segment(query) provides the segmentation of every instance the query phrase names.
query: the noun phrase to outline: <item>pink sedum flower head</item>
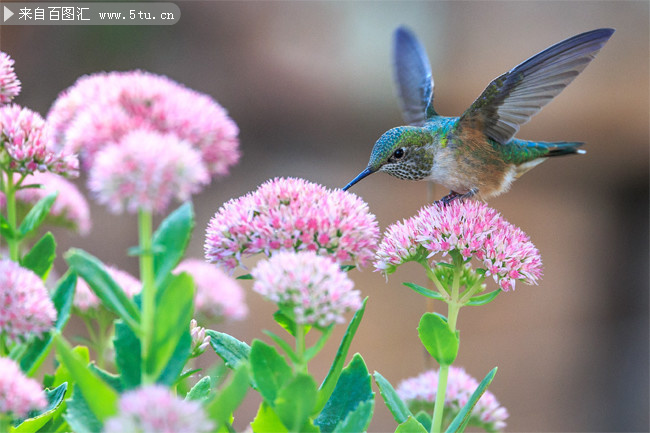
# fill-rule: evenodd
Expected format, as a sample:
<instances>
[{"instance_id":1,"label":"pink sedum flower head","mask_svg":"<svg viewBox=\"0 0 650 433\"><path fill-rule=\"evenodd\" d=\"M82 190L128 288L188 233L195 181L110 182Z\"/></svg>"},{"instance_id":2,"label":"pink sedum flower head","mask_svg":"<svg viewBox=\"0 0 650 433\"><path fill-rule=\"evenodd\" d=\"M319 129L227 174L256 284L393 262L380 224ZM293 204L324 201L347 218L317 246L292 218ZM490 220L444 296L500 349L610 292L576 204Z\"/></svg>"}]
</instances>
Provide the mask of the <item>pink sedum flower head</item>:
<instances>
[{"instance_id":1,"label":"pink sedum flower head","mask_svg":"<svg viewBox=\"0 0 650 433\"><path fill-rule=\"evenodd\" d=\"M32 334L40 335L51 328L56 318L56 311L47 291L41 279L31 271L22 267L9 259L0 260L0 333L4 333L10 341L26 340Z\"/></svg>"},{"instance_id":2,"label":"pink sedum flower head","mask_svg":"<svg viewBox=\"0 0 650 433\"><path fill-rule=\"evenodd\" d=\"M205 256L210 261L231 270L241 263L241 258L263 252L268 256L277 251L313 251L320 255L325 255L340 263L350 260L359 265L365 265L371 259L378 237L378 225L374 215L369 213L367 204L355 195L341 190L329 190L320 185L296 178L276 178L261 185L256 191L225 203L217 212L208 224L205 246Z\"/></svg>"},{"instance_id":3,"label":"pink sedum flower head","mask_svg":"<svg viewBox=\"0 0 650 433\"><path fill-rule=\"evenodd\" d=\"M25 209L25 213L34 206L40 200L55 192L59 192L46 219L46 222L72 228L84 236L90 231L91 225L90 212L88 202L75 185L63 177L50 173L41 173L37 172L25 179L22 186L35 185L40 185L40 188L27 188L18 190L16 194L17 203ZM4 208L6 204L4 193L0 192L0 208Z\"/></svg>"},{"instance_id":4,"label":"pink sedum flower head","mask_svg":"<svg viewBox=\"0 0 650 433\"><path fill-rule=\"evenodd\" d=\"M248 315L248 308L245 302L244 290L236 280L214 266L198 259L186 259L177 266L174 273L186 272L192 276L196 285L195 306L196 311L208 317L215 318L221 318L229 320L242 320Z\"/></svg>"},{"instance_id":5,"label":"pink sedum flower head","mask_svg":"<svg viewBox=\"0 0 650 433\"><path fill-rule=\"evenodd\" d=\"M516 281L522 281L528 284L536 284L542 273L541 258L538 251L524 232L508 222L495 210L480 202L474 201L456 201L447 206L435 204L423 207L416 216L388 227L375 255L375 269L388 274L394 272L397 266L410 260L421 261L436 255L436 259L449 260L450 254L453 250L465 260L476 259L485 271L485 275L492 275L499 287L505 291L514 290Z\"/></svg>"},{"instance_id":6,"label":"pink sedum flower head","mask_svg":"<svg viewBox=\"0 0 650 433\"><path fill-rule=\"evenodd\" d=\"M14 60L9 55L4 52L0 52L0 103L5 104L11 102L12 99L20 93L21 89L21 84L16 75L14 69Z\"/></svg>"},{"instance_id":7,"label":"pink sedum flower head","mask_svg":"<svg viewBox=\"0 0 650 433\"><path fill-rule=\"evenodd\" d=\"M123 137L120 142L106 147L97 153L95 162L90 172L88 186L98 202L107 206L112 213L128 212L135 213L140 209L160 213L166 209L173 198L183 201L201 190L203 186L209 183L209 175L198 151L194 150L186 141L181 141L174 135L140 130L136 130Z\"/></svg>"},{"instance_id":8,"label":"pink sedum flower head","mask_svg":"<svg viewBox=\"0 0 650 433\"><path fill-rule=\"evenodd\" d=\"M31 410L40 410L46 408L47 402L44 393L37 381L26 376L15 362L9 358L0 357L0 416L9 414L16 418L24 418Z\"/></svg>"},{"instance_id":9,"label":"pink sedum flower head","mask_svg":"<svg viewBox=\"0 0 650 433\"><path fill-rule=\"evenodd\" d=\"M192 319L190 323L190 334L192 339L190 353L190 357L196 357L202 354L207 348L210 344L210 336L206 334L205 328L198 326L197 320Z\"/></svg>"},{"instance_id":10,"label":"pink sedum flower head","mask_svg":"<svg viewBox=\"0 0 650 433\"><path fill-rule=\"evenodd\" d=\"M438 378L438 370L429 370L417 376L404 380L397 386L396 391L399 396L408 406L412 413L416 413L422 410L429 412L433 409L437 392ZM444 405L446 409L445 418L448 424L467 403L479 384L475 379L467 374L464 369L450 365ZM505 421L509 415L505 407L500 406L498 401L490 391L486 391L476 404L471 413L470 425L478 426L488 431L502 431L506 425Z\"/></svg>"},{"instance_id":11,"label":"pink sedum flower head","mask_svg":"<svg viewBox=\"0 0 650 433\"><path fill-rule=\"evenodd\" d=\"M259 263L250 273L256 279L252 289L267 299L277 304L283 312L288 310L293 313L293 318L297 324L307 324L325 327L333 323L343 323L345 313L358 310L362 304L359 290L353 290L354 284L332 259L316 255L312 250L302 252L279 252L270 258Z\"/></svg>"},{"instance_id":12,"label":"pink sedum flower head","mask_svg":"<svg viewBox=\"0 0 650 433\"><path fill-rule=\"evenodd\" d=\"M200 402L185 400L175 397L170 390L161 385L149 385L139 389L128 391L121 395L118 406L118 414L108 419L104 424L104 433L136 432L147 433L178 433L182 432L207 433L213 431L214 424L207 416Z\"/></svg>"},{"instance_id":13,"label":"pink sedum flower head","mask_svg":"<svg viewBox=\"0 0 650 433\"><path fill-rule=\"evenodd\" d=\"M3 169L23 174L31 174L38 171L43 172L47 171L70 177L78 177L78 161L77 156L66 151L58 152L51 148L49 130L41 116L31 110L13 104L0 107L0 147L8 156L8 161Z\"/></svg>"},{"instance_id":14,"label":"pink sedum flower head","mask_svg":"<svg viewBox=\"0 0 650 433\"><path fill-rule=\"evenodd\" d=\"M87 313L91 310L96 310L101 306L101 302L87 284L82 278L78 278L74 297L73 304L80 312ZM141 282L130 274L112 266L105 266L108 273L127 296L131 298L140 292L142 288Z\"/></svg>"},{"instance_id":15,"label":"pink sedum flower head","mask_svg":"<svg viewBox=\"0 0 650 433\"><path fill-rule=\"evenodd\" d=\"M107 145L121 140L128 132L138 129L173 135L186 142L201 155L202 162L212 177L227 175L231 166L238 162L240 156L237 126L228 116L226 111L210 97L187 88L166 77L140 71L121 72L99 73L82 77L72 86L60 94L48 114L48 121L52 124L57 145L74 152L80 152L85 168L91 167L97 152Z\"/></svg>"}]
</instances>

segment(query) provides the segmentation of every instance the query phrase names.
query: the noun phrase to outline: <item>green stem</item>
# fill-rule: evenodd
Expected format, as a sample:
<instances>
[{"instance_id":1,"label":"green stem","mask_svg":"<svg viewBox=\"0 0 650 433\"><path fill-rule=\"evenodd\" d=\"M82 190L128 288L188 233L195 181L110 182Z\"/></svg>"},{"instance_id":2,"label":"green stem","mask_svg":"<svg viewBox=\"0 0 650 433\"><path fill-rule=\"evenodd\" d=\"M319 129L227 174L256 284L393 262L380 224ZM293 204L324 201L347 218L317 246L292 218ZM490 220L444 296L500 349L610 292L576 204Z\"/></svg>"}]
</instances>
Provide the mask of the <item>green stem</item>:
<instances>
[{"instance_id":1,"label":"green stem","mask_svg":"<svg viewBox=\"0 0 650 433\"><path fill-rule=\"evenodd\" d=\"M449 368L449 365L441 365L439 370L437 391L431 428L431 433L438 433L442 431L442 424L444 404L446 391Z\"/></svg>"},{"instance_id":2,"label":"green stem","mask_svg":"<svg viewBox=\"0 0 650 433\"><path fill-rule=\"evenodd\" d=\"M12 231L12 232L16 233L17 214L16 209L16 186L13 181L13 177L11 173L7 173L7 177L5 185L5 191L7 211L7 220ZM15 262L18 262L19 258L19 240L12 236L7 239L9 250L10 259Z\"/></svg>"},{"instance_id":3,"label":"green stem","mask_svg":"<svg viewBox=\"0 0 650 433\"><path fill-rule=\"evenodd\" d=\"M1 413L0 414L0 433L10 432L9 431L9 430L11 426L11 419L8 415Z\"/></svg>"},{"instance_id":4,"label":"green stem","mask_svg":"<svg viewBox=\"0 0 650 433\"><path fill-rule=\"evenodd\" d=\"M296 329L296 355L299 360L299 364L296 365L296 372L300 372L307 373L307 364L305 361L305 325L297 324Z\"/></svg>"},{"instance_id":5,"label":"green stem","mask_svg":"<svg viewBox=\"0 0 650 433\"><path fill-rule=\"evenodd\" d=\"M0 357L4 357L8 355L8 350L6 342L6 335L3 331L0 334Z\"/></svg>"},{"instance_id":6,"label":"green stem","mask_svg":"<svg viewBox=\"0 0 650 433\"><path fill-rule=\"evenodd\" d=\"M156 379L149 374L147 366L152 344L154 327L155 299L154 271L153 266L152 241L152 214L150 211L140 210L138 215L139 233L140 261L140 277L143 285L142 292L142 307L141 326L142 332L141 343L142 383L146 385L154 382Z\"/></svg>"}]
</instances>

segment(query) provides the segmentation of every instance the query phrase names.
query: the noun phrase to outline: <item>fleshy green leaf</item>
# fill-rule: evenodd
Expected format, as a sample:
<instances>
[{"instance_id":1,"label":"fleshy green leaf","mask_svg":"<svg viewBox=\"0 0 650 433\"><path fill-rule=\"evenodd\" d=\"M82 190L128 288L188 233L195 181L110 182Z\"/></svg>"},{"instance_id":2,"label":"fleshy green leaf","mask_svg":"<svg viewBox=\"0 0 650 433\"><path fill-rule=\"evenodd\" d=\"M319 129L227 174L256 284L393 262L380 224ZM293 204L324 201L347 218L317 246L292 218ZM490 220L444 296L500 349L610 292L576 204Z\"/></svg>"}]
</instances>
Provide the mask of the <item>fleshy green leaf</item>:
<instances>
[{"instance_id":1,"label":"fleshy green leaf","mask_svg":"<svg viewBox=\"0 0 650 433\"><path fill-rule=\"evenodd\" d=\"M58 334L54 336L54 343L56 347L57 357L61 363L65 365L74 379L88 406L95 417L101 422L116 413L117 407L118 395L116 391L90 371L86 363L77 355L72 350L63 337Z\"/></svg>"},{"instance_id":2,"label":"fleshy green leaf","mask_svg":"<svg viewBox=\"0 0 650 433\"><path fill-rule=\"evenodd\" d=\"M189 373L190 376L201 370L200 369L190 370L187 372L182 372L190 356L192 340L188 326L187 332L182 333L175 349L169 361L156 380L157 383L173 386L183 380L183 375Z\"/></svg>"},{"instance_id":3,"label":"fleshy green leaf","mask_svg":"<svg viewBox=\"0 0 650 433\"><path fill-rule=\"evenodd\" d=\"M78 249L71 249L65 256L66 260L71 268L81 277L86 281L88 285L101 301L104 306L115 313L135 332L139 332L140 312L133 301L124 292L108 273L100 260L86 252Z\"/></svg>"},{"instance_id":4,"label":"fleshy green leaf","mask_svg":"<svg viewBox=\"0 0 650 433\"><path fill-rule=\"evenodd\" d=\"M75 288L77 277L74 273L68 272L64 277L60 279L56 287L52 296L53 303L57 312L57 319L53 329L45 333L39 338L32 341L27 349L23 354L20 360L20 366L27 376L33 376L46 358L49 352L51 346L53 334L62 332L68 321L70 316L70 312L73 302Z\"/></svg>"},{"instance_id":5,"label":"fleshy green leaf","mask_svg":"<svg viewBox=\"0 0 650 433\"><path fill-rule=\"evenodd\" d=\"M422 411L419 411L415 416L415 417L425 429L428 433L431 430L432 416L426 412Z\"/></svg>"},{"instance_id":6,"label":"fleshy green leaf","mask_svg":"<svg viewBox=\"0 0 650 433\"><path fill-rule=\"evenodd\" d=\"M413 416L409 416L407 420L399 425L395 431L395 433L428 433L424 426L415 418Z\"/></svg>"},{"instance_id":7,"label":"fleshy green leaf","mask_svg":"<svg viewBox=\"0 0 650 433\"><path fill-rule=\"evenodd\" d=\"M97 376L103 381L112 387L116 391L120 394L123 390L122 382L120 376L108 372L97 366L93 363L89 364L89 369Z\"/></svg>"},{"instance_id":8,"label":"fleshy green leaf","mask_svg":"<svg viewBox=\"0 0 650 433\"><path fill-rule=\"evenodd\" d=\"M322 349L329 338L334 328L334 323L322 330L321 336L313 346L308 348L305 352L305 362L309 361L315 357Z\"/></svg>"},{"instance_id":9,"label":"fleshy green leaf","mask_svg":"<svg viewBox=\"0 0 650 433\"><path fill-rule=\"evenodd\" d=\"M449 327L447 320L442 316L436 313L425 313L421 319L418 328L418 334L421 341L425 348L440 365L451 365L457 356L459 341L457 335Z\"/></svg>"},{"instance_id":10,"label":"fleshy green leaf","mask_svg":"<svg viewBox=\"0 0 650 433\"><path fill-rule=\"evenodd\" d=\"M18 228L18 232L21 238L24 238L39 227L48 214L52 205L58 194L56 191L38 201L30 210Z\"/></svg>"},{"instance_id":11,"label":"fleshy green leaf","mask_svg":"<svg viewBox=\"0 0 650 433\"><path fill-rule=\"evenodd\" d=\"M194 308L194 283L190 275L184 272L170 278L157 297L154 321L155 325L150 355L146 362L146 367L150 376L158 378L172 358L182 338L186 333L189 337L189 328ZM183 366L189 354L189 345L186 356L182 361ZM182 352L177 355L183 356ZM189 342L191 343L191 336Z\"/></svg>"},{"instance_id":12,"label":"fleshy green leaf","mask_svg":"<svg viewBox=\"0 0 650 433\"><path fill-rule=\"evenodd\" d=\"M66 393L68 385L67 383L63 383L53 390L46 389L45 393L47 404L45 408L39 411L31 412L28 414L28 418L14 423L16 427L10 431L17 433L27 433L36 432L48 422L55 414L58 408L61 404Z\"/></svg>"},{"instance_id":13,"label":"fleshy green leaf","mask_svg":"<svg viewBox=\"0 0 650 433\"><path fill-rule=\"evenodd\" d=\"M233 412L237 409L244 399L250 387L250 379L247 364L241 363L234 371L229 381L219 389L214 399L206 405L206 411L211 419L212 419L222 426L229 423Z\"/></svg>"},{"instance_id":14,"label":"fleshy green leaf","mask_svg":"<svg viewBox=\"0 0 650 433\"><path fill-rule=\"evenodd\" d=\"M494 300L497 296L503 290L498 289L488 293L470 298L468 302L464 305L473 306L479 306L487 304Z\"/></svg>"},{"instance_id":15,"label":"fleshy green leaf","mask_svg":"<svg viewBox=\"0 0 650 433\"><path fill-rule=\"evenodd\" d=\"M351 411L355 410L360 403L373 400L374 396L371 387L371 379L364 361L362 357L357 353L348 365L342 372L334 390L326 404L314 422L320 428L322 432L331 432L335 429L336 425L342 422Z\"/></svg>"},{"instance_id":16,"label":"fleshy green leaf","mask_svg":"<svg viewBox=\"0 0 650 433\"><path fill-rule=\"evenodd\" d=\"M279 354L275 348L259 340L254 340L251 349L249 359L251 370L252 378L258 390L264 399L272 406L276 399L279 391L292 376L292 372L291 368L283 357Z\"/></svg>"},{"instance_id":17,"label":"fleshy green leaf","mask_svg":"<svg viewBox=\"0 0 650 433\"><path fill-rule=\"evenodd\" d=\"M274 313L273 318L276 322L290 334L294 337L296 336L297 325L293 319L287 314L280 310L279 310ZM308 333L311 328L308 324L305 327L305 334Z\"/></svg>"},{"instance_id":18,"label":"fleshy green leaf","mask_svg":"<svg viewBox=\"0 0 650 433\"><path fill-rule=\"evenodd\" d=\"M289 431L284 425L278 416L271 407L270 405L263 401L260 406L251 426L254 432L262 432L285 433Z\"/></svg>"},{"instance_id":19,"label":"fleshy green leaf","mask_svg":"<svg viewBox=\"0 0 650 433\"><path fill-rule=\"evenodd\" d=\"M497 367L495 367L486 375L465 405L450 424L446 431L448 433L463 432L471 417L472 410L479 400L493 379L497 371Z\"/></svg>"},{"instance_id":20,"label":"fleshy green leaf","mask_svg":"<svg viewBox=\"0 0 650 433\"><path fill-rule=\"evenodd\" d=\"M203 400L207 398L210 394L212 387L211 379L209 376L205 376L194 385L186 395L185 400Z\"/></svg>"},{"instance_id":21,"label":"fleshy green leaf","mask_svg":"<svg viewBox=\"0 0 650 433\"><path fill-rule=\"evenodd\" d=\"M407 286L416 292L426 297L431 298L437 300L444 300L444 298L441 294L436 291L426 288L417 284L408 282L404 282L403 285Z\"/></svg>"},{"instance_id":22,"label":"fleshy green leaf","mask_svg":"<svg viewBox=\"0 0 650 433\"><path fill-rule=\"evenodd\" d=\"M333 432L336 433L352 433L365 432L372 418L374 407L374 398L373 400L369 400L359 403L357 407L353 411L349 412L345 419L337 424Z\"/></svg>"},{"instance_id":23,"label":"fleshy green leaf","mask_svg":"<svg viewBox=\"0 0 650 433\"><path fill-rule=\"evenodd\" d=\"M292 347L284 340L276 334L267 330L262 331L268 336L288 355L292 362L296 364L300 362Z\"/></svg>"},{"instance_id":24,"label":"fleshy green leaf","mask_svg":"<svg viewBox=\"0 0 650 433\"><path fill-rule=\"evenodd\" d=\"M51 232L47 232L40 240L36 242L29 252L27 252L20 262L21 266L31 270L45 281L56 257L56 242Z\"/></svg>"},{"instance_id":25,"label":"fleshy green leaf","mask_svg":"<svg viewBox=\"0 0 650 433\"><path fill-rule=\"evenodd\" d=\"M397 423L400 424L406 422L408 418L413 416L407 406L398 395L390 383L379 373L375 371L374 375L375 381L379 388L382 397L386 405L392 414Z\"/></svg>"},{"instance_id":26,"label":"fleshy green leaf","mask_svg":"<svg viewBox=\"0 0 650 433\"><path fill-rule=\"evenodd\" d=\"M186 202L170 214L160 225L153 236L154 262L155 281L156 287L161 287L170 274L178 264L184 255L194 227L194 213L191 202Z\"/></svg>"},{"instance_id":27,"label":"fleshy green leaf","mask_svg":"<svg viewBox=\"0 0 650 433\"><path fill-rule=\"evenodd\" d=\"M66 401L67 409L64 415L64 418L75 433L97 433L102 431L103 423L98 418L91 408L91 402L85 398L78 385L75 384L72 398Z\"/></svg>"},{"instance_id":28,"label":"fleshy green leaf","mask_svg":"<svg viewBox=\"0 0 650 433\"><path fill-rule=\"evenodd\" d=\"M237 277L235 278L238 280L252 280L253 278L251 274L250 273L248 274L244 274Z\"/></svg>"},{"instance_id":29,"label":"fleshy green leaf","mask_svg":"<svg viewBox=\"0 0 650 433\"><path fill-rule=\"evenodd\" d=\"M5 239L14 239L18 237L16 232L14 231L9 223L6 219L1 213L0 215L0 235Z\"/></svg>"},{"instance_id":30,"label":"fleshy green leaf","mask_svg":"<svg viewBox=\"0 0 650 433\"><path fill-rule=\"evenodd\" d=\"M347 272L351 270L356 268L358 266L354 265L341 265L341 267L340 267L343 272Z\"/></svg>"},{"instance_id":31,"label":"fleshy green leaf","mask_svg":"<svg viewBox=\"0 0 650 433\"><path fill-rule=\"evenodd\" d=\"M303 431L303 426L307 424L317 399L317 386L314 380L309 374L303 373L298 373L295 377L291 378L279 391L276 398L274 406L274 410L283 423L290 431L294 432Z\"/></svg>"},{"instance_id":32,"label":"fleshy green leaf","mask_svg":"<svg viewBox=\"0 0 650 433\"><path fill-rule=\"evenodd\" d=\"M320 412L328 401L337 383L345 362L349 348L363 316L368 297L363 300L361 308L356 312L351 321L340 344L333 363L327 375L319 389L318 400L316 407L315 413Z\"/></svg>"},{"instance_id":33,"label":"fleshy green leaf","mask_svg":"<svg viewBox=\"0 0 650 433\"><path fill-rule=\"evenodd\" d=\"M212 330L206 330L206 335L210 336L210 344L218 356L220 356L228 367L233 369L240 363L248 360L251 349L249 345L227 334Z\"/></svg>"},{"instance_id":34,"label":"fleshy green leaf","mask_svg":"<svg viewBox=\"0 0 650 433\"><path fill-rule=\"evenodd\" d=\"M115 335L114 340L115 358L115 362L120 374L121 383L124 390L133 389L139 386L141 381L141 348L140 341L130 328L122 321L119 320L115 324Z\"/></svg>"}]
</instances>

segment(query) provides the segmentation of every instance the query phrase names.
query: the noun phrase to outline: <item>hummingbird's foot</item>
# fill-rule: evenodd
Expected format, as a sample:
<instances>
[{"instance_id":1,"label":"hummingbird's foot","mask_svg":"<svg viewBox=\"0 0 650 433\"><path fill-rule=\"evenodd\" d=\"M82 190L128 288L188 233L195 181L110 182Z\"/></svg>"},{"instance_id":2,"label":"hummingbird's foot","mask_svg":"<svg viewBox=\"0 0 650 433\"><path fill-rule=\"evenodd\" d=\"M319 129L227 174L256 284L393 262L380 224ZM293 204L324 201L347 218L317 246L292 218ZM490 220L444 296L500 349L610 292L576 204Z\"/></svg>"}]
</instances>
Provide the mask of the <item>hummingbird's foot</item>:
<instances>
[{"instance_id":1,"label":"hummingbird's foot","mask_svg":"<svg viewBox=\"0 0 650 433\"><path fill-rule=\"evenodd\" d=\"M478 192L478 188L471 188L467 193L461 194L454 191L450 191L450 193L434 203L441 203L445 206L449 205L449 204L455 200L464 200L473 196Z\"/></svg>"}]
</instances>

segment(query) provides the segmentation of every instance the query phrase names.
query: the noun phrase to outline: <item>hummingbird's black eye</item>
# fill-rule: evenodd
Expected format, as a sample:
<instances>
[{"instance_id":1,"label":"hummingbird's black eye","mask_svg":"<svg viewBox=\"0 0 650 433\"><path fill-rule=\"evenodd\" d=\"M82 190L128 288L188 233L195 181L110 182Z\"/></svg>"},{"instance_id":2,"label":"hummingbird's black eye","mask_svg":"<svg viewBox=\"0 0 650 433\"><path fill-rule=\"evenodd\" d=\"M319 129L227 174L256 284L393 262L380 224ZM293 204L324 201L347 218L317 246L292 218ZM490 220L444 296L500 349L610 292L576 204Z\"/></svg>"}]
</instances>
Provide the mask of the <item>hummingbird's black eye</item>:
<instances>
[{"instance_id":1,"label":"hummingbird's black eye","mask_svg":"<svg viewBox=\"0 0 650 433\"><path fill-rule=\"evenodd\" d=\"M404 157L405 152L403 148L399 148L395 150L393 154L393 158L396 160L398 160Z\"/></svg>"}]
</instances>

